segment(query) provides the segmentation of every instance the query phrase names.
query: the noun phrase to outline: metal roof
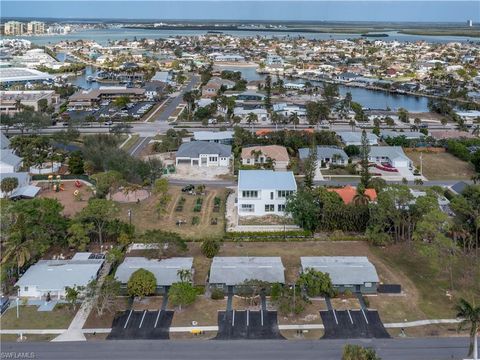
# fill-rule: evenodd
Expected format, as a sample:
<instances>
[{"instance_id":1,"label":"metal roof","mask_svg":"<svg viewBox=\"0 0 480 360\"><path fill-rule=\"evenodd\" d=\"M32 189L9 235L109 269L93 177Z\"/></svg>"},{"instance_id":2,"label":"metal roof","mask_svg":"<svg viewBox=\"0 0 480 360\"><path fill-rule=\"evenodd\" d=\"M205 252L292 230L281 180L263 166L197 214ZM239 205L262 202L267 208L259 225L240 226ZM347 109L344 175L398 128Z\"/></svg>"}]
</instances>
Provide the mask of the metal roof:
<instances>
[{"instance_id":1,"label":"metal roof","mask_svg":"<svg viewBox=\"0 0 480 360\"><path fill-rule=\"evenodd\" d=\"M148 259L144 257L126 257L124 261L118 266L115 276L121 283L127 283L133 273L140 269L144 269L153 273L157 281L157 286L169 286L181 280L178 274L178 270L191 270L193 266L193 257L177 257L159 260L160 259Z\"/></svg>"},{"instance_id":2,"label":"metal roof","mask_svg":"<svg viewBox=\"0 0 480 360\"><path fill-rule=\"evenodd\" d=\"M389 138L387 137L394 138L404 136L406 140L407 139L417 139L425 137L426 135L420 132L412 131L408 131L404 132L387 130L382 130L381 133L381 137L384 138Z\"/></svg>"},{"instance_id":3,"label":"metal roof","mask_svg":"<svg viewBox=\"0 0 480 360\"><path fill-rule=\"evenodd\" d=\"M192 142L183 143L179 148L176 153L176 157L198 158L200 154L217 154L221 157L231 157L231 146L222 144L205 141L194 141Z\"/></svg>"},{"instance_id":4,"label":"metal roof","mask_svg":"<svg viewBox=\"0 0 480 360\"><path fill-rule=\"evenodd\" d=\"M15 190L14 191L9 197L12 198L19 198L17 197L26 198L33 198L38 194L41 189L40 187L35 186L31 185L27 185L27 186L20 187Z\"/></svg>"},{"instance_id":5,"label":"metal roof","mask_svg":"<svg viewBox=\"0 0 480 360\"><path fill-rule=\"evenodd\" d=\"M332 159L332 158L334 154L338 154L342 159L347 160L348 160L348 155L342 149L334 147L324 146L317 146L317 155L318 159L322 159L327 158ZM299 151L299 157L303 160L308 158L310 152L310 148L300 148Z\"/></svg>"},{"instance_id":6,"label":"metal roof","mask_svg":"<svg viewBox=\"0 0 480 360\"><path fill-rule=\"evenodd\" d=\"M39 290L50 291L63 290L66 286L70 287L77 286L86 286L91 280L96 278L98 272L103 263L104 259L98 259L80 260L72 259L70 260L40 260L29 268L21 278L17 281L16 286L36 286Z\"/></svg>"},{"instance_id":7,"label":"metal roof","mask_svg":"<svg viewBox=\"0 0 480 360\"><path fill-rule=\"evenodd\" d=\"M297 191L297 185L292 171L282 171L276 172L272 170L240 170L238 177L238 190L245 190L267 189L290 190Z\"/></svg>"},{"instance_id":8,"label":"metal roof","mask_svg":"<svg viewBox=\"0 0 480 360\"><path fill-rule=\"evenodd\" d=\"M194 133L193 131L193 136L196 141L202 141L221 140L228 140L233 138L233 131L216 131L218 132L212 131L195 131Z\"/></svg>"},{"instance_id":9,"label":"metal roof","mask_svg":"<svg viewBox=\"0 0 480 360\"><path fill-rule=\"evenodd\" d=\"M15 166L19 165L22 161L22 159L13 153L13 151L9 149L1 149L0 152L0 162L10 165Z\"/></svg>"},{"instance_id":10,"label":"metal roof","mask_svg":"<svg viewBox=\"0 0 480 360\"><path fill-rule=\"evenodd\" d=\"M0 82L4 83L8 82L27 81L33 81L54 79L55 77L46 73L41 72L37 70L25 68L0 68Z\"/></svg>"},{"instance_id":11,"label":"metal roof","mask_svg":"<svg viewBox=\"0 0 480 360\"><path fill-rule=\"evenodd\" d=\"M318 271L329 274L332 281L333 285L360 285L369 282L379 282L379 277L373 264L369 262L368 257L356 256L321 256L319 257L301 257L301 262L302 270L304 271L308 268L312 268Z\"/></svg>"},{"instance_id":12,"label":"metal roof","mask_svg":"<svg viewBox=\"0 0 480 360\"><path fill-rule=\"evenodd\" d=\"M10 140L5 136L3 132L0 132L0 149L8 149L10 145Z\"/></svg>"},{"instance_id":13,"label":"metal roof","mask_svg":"<svg viewBox=\"0 0 480 360\"><path fill-rule=\"evenodd\" d=\"M214 257L211 265L209 283L216 284L237 285L241 284L246 280L259 280L271 283L279 282L280 283L285 283L284 268L280 257Z\"/></svg>"}]
</instances>

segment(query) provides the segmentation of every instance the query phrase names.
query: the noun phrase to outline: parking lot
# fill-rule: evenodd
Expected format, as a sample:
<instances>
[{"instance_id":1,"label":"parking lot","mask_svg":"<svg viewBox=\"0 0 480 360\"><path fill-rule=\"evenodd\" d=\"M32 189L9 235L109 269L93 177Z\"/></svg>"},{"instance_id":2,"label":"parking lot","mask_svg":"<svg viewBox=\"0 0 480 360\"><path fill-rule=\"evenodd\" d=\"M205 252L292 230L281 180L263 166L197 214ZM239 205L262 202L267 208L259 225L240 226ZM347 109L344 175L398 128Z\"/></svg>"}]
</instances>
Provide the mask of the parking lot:
<instances>
[{"instance_id":1,"label":"parking lot","mask_svg":"<svg viewBox=\"0 0 480 360\"><path fill-rule=\"evenodd\" d=\"M218 333L214 340L229 340L250 339L254 340L265 339L285 339L280 333L278 328L277 315L277 311L265 311L234 310L230 311L218 311Z\"/></svg>"},{"instance_id":2,"label":"parking lot","mask_svg":"<svg viewBox=\"0 0 480 360\"><path fill-rule=\"evenodd\" d=\"M335 339L358 338L388 338L390 337L385 329L377 311L365 309L355 310L334 310L320 311L320 313L325 330L323 339Z\"/></svg>"},{"instance_id":3,"label":"parking lot","mask_svg":"<svg viewBox=\"0 0 480 360\"><path fill-rule=\"evenodd\" d=\"M147 310L141 311L127 310L116 317L113 322L111 331L107 338L109 340L123 340L146 339L157 339L155 340L169 339L169 331L173 317L175 311L168 311L164 310L158 311L151 311Z\"/></svg>"},{"instance_id":4,"label":"parking lot","mask_svg":"<svg viewBox=\"0 0 480 360\"><path fill-rule=\"evenodd\" d=\"M95 108L87 110L79 110L69 109L65 112L69 117L70 119L79 121L84 119L88 116L93 116L96 121L120 120L130 118L134 120L140 120L155 104L155 102L149 101L142 101L128 104L124 109L120 109L111 102L106 101L102 103Z\"/></svg>"}]
</instances>

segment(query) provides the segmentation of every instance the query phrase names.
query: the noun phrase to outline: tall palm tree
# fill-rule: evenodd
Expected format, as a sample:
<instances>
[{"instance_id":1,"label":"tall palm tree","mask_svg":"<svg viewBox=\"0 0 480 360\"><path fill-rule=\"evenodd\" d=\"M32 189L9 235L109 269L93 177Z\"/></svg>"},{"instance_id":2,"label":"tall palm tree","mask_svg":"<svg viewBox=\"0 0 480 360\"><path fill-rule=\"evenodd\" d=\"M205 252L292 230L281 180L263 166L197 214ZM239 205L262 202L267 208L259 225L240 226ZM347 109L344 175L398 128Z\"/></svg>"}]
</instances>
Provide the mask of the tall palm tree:
<instances>
[{"instance_id":1,"label":"tall palm tree","mask_svg":"<svg viewBox=\"0 0 480 360\"><path fill-rule=\"evenodd\" d=\"M296 128L296 125L298 125L300 121L300 119L297 113L298 112L293 112L289 117L289 123L290 121L293 125L295 131Z\"/></svg>"},{"instance_id":2,"label":"tall palm tree","mask_svg":"<svg viewBox=\"0 0 480 360\"><path fill-rule=\"evenodd\" d=\"M480 306L475 306L475 304L471 304L467 301L465 299L461 298L455 308L457 312L457 317L463 320L459 323L459 329L462 330L470 326L470 342L468 356L473 356L474 360L478 360L478 356L477 333L479 332L480 322Z\"/></svg>"},{"instance_id":3,"label":"tall palm tree","mask_svg":"<svg viewBox=\"0 0 480 360\"><path fill-rule=\"evenodd\" d=\"M258 122L258 117L256 113L250 112L247 116L247 122L252 128L252 133L254 128L254 123Z\"/></svg>"}]
</instances>

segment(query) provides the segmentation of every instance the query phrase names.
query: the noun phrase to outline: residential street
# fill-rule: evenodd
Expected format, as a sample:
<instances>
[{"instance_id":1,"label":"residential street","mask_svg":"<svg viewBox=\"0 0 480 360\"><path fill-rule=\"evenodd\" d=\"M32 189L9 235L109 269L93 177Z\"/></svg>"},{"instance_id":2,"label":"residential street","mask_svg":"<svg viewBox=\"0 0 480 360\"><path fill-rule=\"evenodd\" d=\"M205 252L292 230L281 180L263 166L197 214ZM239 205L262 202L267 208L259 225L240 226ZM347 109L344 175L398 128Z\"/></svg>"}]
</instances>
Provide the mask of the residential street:
<instances>
[{"instance_id":1,"label":"residential street","mask_svg":"<svg viewBox=\"0 0 480 360\"><path fill-rule=\"evenodd\" d=\"M10 358L15 353L33 353L36 359L69 359L73 360L102 359L166 359L173 360L182 359L213 360L217 359L252 360L258 359L265 360L289 360L294 359L311 360L339 360L345 343L355 343L376 348L378 356L385 360L440 360L463 359L466 355L468 344L468 338L452 338L396 339L349 340L286 341L278 340L247 341L241 340L229 341L112 341L61 343L32 342L18 343L2 343L1 358Z\"/></svg>"}]
</instances>

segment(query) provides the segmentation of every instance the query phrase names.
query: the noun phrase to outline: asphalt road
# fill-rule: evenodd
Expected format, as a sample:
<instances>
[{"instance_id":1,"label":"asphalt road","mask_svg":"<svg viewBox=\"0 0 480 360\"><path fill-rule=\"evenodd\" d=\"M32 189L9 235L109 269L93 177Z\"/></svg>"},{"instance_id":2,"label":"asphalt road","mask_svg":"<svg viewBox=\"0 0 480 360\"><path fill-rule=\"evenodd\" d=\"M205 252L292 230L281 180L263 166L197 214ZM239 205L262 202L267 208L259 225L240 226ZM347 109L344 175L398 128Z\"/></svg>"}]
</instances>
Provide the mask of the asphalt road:
<instances>
[{"instance_id":1,"label":"asphalt road","mask_svg":"<svg viewBox=\"0 0 480 360\"><path fill-rule=\"evenodd\" d=\"M170 116L171 116L176 109L179 104L183 101L183 95L184 93L190 91L197 84L199 79L197 75L193 75L190 80L188 84L181 90L179 95L171 100L165 108L159 115L156 121L167 121Z\"/></svg>"},{"instance_id":2,"label":"asphalt road","mask_svg":"<svg viewBox=\"0 0 480 360\"><path fill-rule=\"evenodd\" d=\"M357 344L375 348L379 356L384 360L442 360L463 359L466 355L468 344L468 338L451 337L451 338L399 339L339 340L325 340L281 341L275 340L191 341L163 341L141 340L112 341L66 342L26 342L22 343L6 342L1 343L1 358L21 358L14 355L21 353L34 356L28 358L56 360L121 359L159 359L178 360L182 359L209 360L285 360L341 360L342 347L346 344Z\"/></svg>"}]
</instances>

